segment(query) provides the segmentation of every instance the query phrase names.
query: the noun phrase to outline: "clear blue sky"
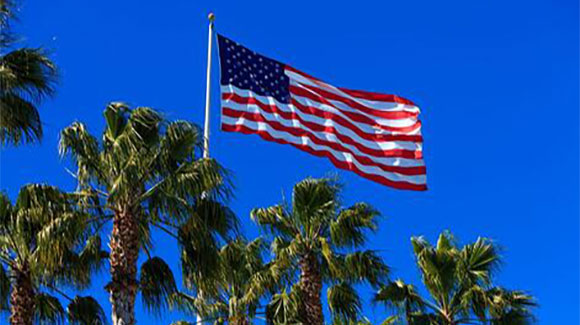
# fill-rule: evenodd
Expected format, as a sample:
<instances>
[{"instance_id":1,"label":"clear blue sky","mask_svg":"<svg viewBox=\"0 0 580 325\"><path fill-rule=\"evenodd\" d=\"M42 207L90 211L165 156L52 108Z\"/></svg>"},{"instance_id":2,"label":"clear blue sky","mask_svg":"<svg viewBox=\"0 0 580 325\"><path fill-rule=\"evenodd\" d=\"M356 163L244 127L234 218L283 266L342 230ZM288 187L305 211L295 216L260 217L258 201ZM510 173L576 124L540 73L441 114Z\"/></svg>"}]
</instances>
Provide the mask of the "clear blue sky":
<instances>
[{"instance_id":1,"label":"clear blue sky","mask_svg":"<svg viewBox=\"0 0 580 325\"><path fill-rule=\"evenodd\" d=\"M277 203L293 184L307 176L322 176L336 171L346 184L345 202L369 201L386 216L377 235L372 237L370 248L379 249L396 276L419 285L409 242L411 235L424 235L433 241L441 230L450 229L462 241L472 241L479 235L491 237L503 248L504 263L497 279L502 286L529 290L541 303L537 313L541 324L570 324L578 322L579 290L579 164L578 0L478 1L378 1L374 2L264 1L55 1L25 0L17 30L27 37L27 44L49 47L63 74L56 97L41 108L46 134L42 144L1 151L1 185L13 198L21 184L44 181L71 190L75 187L57 153L58 131L75 120L85 121L93 133L100 134L103 126L102 110L109 100L162 109L169 118L185 118L202 124L204 102L208 11L216 12L216 30L251 48L339 86L397 94L414 100L422 109L429 192L396 191L371 182L345 171L338 171L328 162L286 146L266 142L255 136L219 132L218 69L213 69L212 155L235 173L236 197L231 204L240 217L249 237L258 233L248 216L250 208ZM178 270L176 245L167 237L155 233L157 252ZM89 292L97 297L109 313L108 298L102 287L108 280L107 272L101 273ZM139 324L166 324L181 317L175 313L156 318L147 315L138 303ZM371 320L380 321L385 313L382 308L369 306L364 309Z\"/></svg>"}]
</instances>

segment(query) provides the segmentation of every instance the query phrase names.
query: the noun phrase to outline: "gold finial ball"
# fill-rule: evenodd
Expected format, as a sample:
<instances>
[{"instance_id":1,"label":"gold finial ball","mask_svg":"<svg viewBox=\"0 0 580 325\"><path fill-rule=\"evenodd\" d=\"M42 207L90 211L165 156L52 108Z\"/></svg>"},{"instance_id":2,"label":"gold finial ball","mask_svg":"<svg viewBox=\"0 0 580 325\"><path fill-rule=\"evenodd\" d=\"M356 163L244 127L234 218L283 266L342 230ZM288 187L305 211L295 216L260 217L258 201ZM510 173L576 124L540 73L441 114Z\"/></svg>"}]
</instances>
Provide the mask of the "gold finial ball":
<instances>
[{"instance_id":1,"label":"gold finial ball","mask_svg":"<svg viewBox=\"0 0 580 325\"><path fill-rule=\"evenodd\" d=\"M212 12L210 12L208 16L209 21L212 22L214 21L215 17L214 13Z\"/></svg>"}]
</instances>

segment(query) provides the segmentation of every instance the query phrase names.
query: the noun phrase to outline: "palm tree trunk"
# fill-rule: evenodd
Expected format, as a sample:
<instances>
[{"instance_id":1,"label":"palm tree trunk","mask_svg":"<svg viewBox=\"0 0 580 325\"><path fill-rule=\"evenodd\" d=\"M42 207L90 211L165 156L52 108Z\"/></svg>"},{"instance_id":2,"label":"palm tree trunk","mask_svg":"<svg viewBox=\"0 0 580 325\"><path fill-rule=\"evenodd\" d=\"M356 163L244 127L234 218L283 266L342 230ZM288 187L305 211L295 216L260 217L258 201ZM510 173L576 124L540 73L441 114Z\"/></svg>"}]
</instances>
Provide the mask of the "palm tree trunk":
<instances>
[{"instance_id":1,"label":"palm tree trunk","mask_svg":"<svg viewBox=\"0 0 580 325\"><path fill-rule=\"evenodd\" d=\"M112 321L113 325L133 325L136 323L134 309L137 290L137 283L136 279L137 269L137 262L139 251L139 238L137 221L134 214L123 211L114 215L112 233L110 241L110 261L111 283L106 287L110 294L110 301L112 305Z\"/></svg>"},{"instance_id":2,"label":"palm tree trunk","mask_svg":"<svg viewBox=\"0 0 580 325\"><path fill-rule=\"evenodd\" d=\"M300 277L300 287L303 301L301 306L302 310L301 314L304 318L304 323L311 325L322 325L324 321L321 298L322 282L320 271L320 267L318 261L314 255L309 254L303 257L300 261L301 276Z\"/></svg>"},{"instance_id":3,"label":"palm tree trunk","mask_svg":"<svg viewBox=\"0 0 580 325\"><path fill-rule=\"evenodd\" d=\"M35 294L30 275L30 273L27 263L22 268L14 273L15 278L12 287L10 299L11 308L10 323L13 325L32 325L34 316L35 304Z\"/></svg>"}]
</instances>

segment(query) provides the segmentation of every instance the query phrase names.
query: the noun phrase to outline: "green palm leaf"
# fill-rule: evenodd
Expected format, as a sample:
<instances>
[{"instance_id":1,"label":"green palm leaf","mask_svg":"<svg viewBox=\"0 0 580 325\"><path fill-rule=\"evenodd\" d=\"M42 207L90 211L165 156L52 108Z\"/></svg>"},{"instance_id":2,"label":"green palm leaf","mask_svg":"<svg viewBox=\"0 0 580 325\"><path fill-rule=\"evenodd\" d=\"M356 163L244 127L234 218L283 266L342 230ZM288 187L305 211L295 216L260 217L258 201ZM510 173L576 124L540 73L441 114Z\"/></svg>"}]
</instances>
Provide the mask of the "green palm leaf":
<instances>
[{"instance_id":1,"label":"green palm leaf","mask_svg":"<svg viewBox=\"0 0 580 325\"><path fill-rule=\"evenodd\" d=\"M64 309L59 301L56 297L49 295L45 293L36 294L35 301L35 319L38 324L64 324L65 317L65 313Z\"/></svg>"},{"instance_id":2,"label":"green palm leaf","mask_svg":"<svg viewBox=\"0 0 580 325\"><path fill-rule=\"evenodd\" d=\"M173 274L169 266L160 257L153 257L144 262L141 267L140 276L140 287L142 300L145 307L154 312L159 312L169 304L169 297L177 291L177 287L174 278Z\"/></svg>"},{"instance_id":3,"label":"green palm leaf","mask_svg":"<svg viewBox=\"0 0 580 325\"><path fill-rule=\"evenodd\" d=\"M12 51L0 56L0 143L5 144L9 143L18 144L42 139L42 126L36 105L44 98L54 93L54 87L57 77L57 68L42 49L23 48Z\"/></svg>"},{"instance_id":4,"label":"green palm leaf","mask_svg":"<svg viewBox=\"0 0 580 325\"><path fill-rule=\"evenodd\" d=\"M66 311L69 324L76 325L102 325L107 324L107 318L105 312L96 300L89 296L76 296L69 304Z\"/></svg>"}]
</instances>

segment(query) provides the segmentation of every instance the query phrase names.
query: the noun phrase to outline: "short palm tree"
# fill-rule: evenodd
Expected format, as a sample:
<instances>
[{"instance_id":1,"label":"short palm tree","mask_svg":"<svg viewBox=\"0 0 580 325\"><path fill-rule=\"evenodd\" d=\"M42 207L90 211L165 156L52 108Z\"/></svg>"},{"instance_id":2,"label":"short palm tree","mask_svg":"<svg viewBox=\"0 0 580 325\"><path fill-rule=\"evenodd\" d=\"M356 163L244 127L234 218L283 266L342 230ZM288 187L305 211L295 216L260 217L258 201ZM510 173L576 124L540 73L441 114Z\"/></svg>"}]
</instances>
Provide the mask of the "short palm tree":
<instances>
[{"instance_id":1,"label":"short palm tree","mask_svg":"<svg viewBox=\"0 0 580 325\"><path fill-rule=\"evenodd\" d=\"M178 301L184 309L200 314L204 320L213 320L214 324L248 325L252 323L253 318L260 312L260 301L265 295L274 291L283 275L275 264L264 262L263 255L267 248L261 238L248 242L242 238L238 238L224 245L217 254L218 264L211 274L206 274L202 277L185 281L196 283L195 288L204 292L203 298L195 297L180 293ZM195 274L188 274L195 277Z\"/></svg>"},{"instance_id":2,"label":"short palm tree","mask_svg":"<svg viewBox=\"0 0 580 325\"><path fill-rule=\"evenodd\" d=\"M298 313L305 324L319 325L324 323L321 294L323 283L330 284L327 294L328 303L334 318L357 319L361 306L361 300L352 285L363 282L367 282L374 286L381 284L388 274L389 269L374 251L359 249L366 243L366 231L374 231L377 227L376 220L379 213L367 204L357 203L347 208L342 208L339 201L340 186L332 179L316 179L308 178L294 185L291 208L284 203L270 207L255 209L251 212L252 219L275 235L272 245L276 264L299 271L299 281L294 291L298 291L299 299Z\"/></svg>"},{"instance_id":3,"label":"short palm tree","mask_svg":"<svg viewBox=\"0 0 580 325\"><path fill-rule=\"evenodd\" d=\"M10 21L13 17L14 11L14 2L7 0L0 0L0 128L0 143L5 144L10 143L17 144L34 141L41 139L43 132L42 125L38 111L38 105L48 96L54 94L54 87L57 77L57 70L55 64L49 59L44 50L37 48L25 48L13 49L12 44L14 39L10 32Z\"/></svg>"},{"instance_id":4,"label":"short palm tree","mask_svg":"<svg viewBox=\"0 0 580 325\"><path fill-rule=\"evenodd\" d=\"M175 237L189 233L192 240L204 239L228 232L235 223L235 218L225 210L220 200L228 195L229 188L224 177L224 171L213 159L199 159L201 140L198 128L190 122L184 121L169 122L159 113L151 108L143 107L132 109L122 103L112 103L104 109L105 127L101 142L89 133L83 123L75 122L61 132L60 151L63 156L70 155L77 168L74 176L78 181L77 194L83 197L82 205L99 213L95 218L100 226L112 220L112 231L110 235L110 266L111 280L107 287L112 305L112 319L114 325L135 325L134 309L136 294L140 290L145 306L155 311L166 306L166 298L177 290L171 268L160 258L151 256L151 227L166 232ZM137 277L137 260L140 252L144 252L148 258L141 268L139 281Z\"/></svg>"},{"instance_id":5,"label":"short palm tree","mask_svg":"<svg viewBox=\"0 0 580 325\"><path fill-rule=\"evenodd\" d=\"M488 239L479 238L473 243L458 247L450 233L444 232L439 237L436 246L433 246L422 237L415 237L411 239L417 263L430 298L422 297L414 287L399 280L384 285L375 296L375 300L396 310L399 322L410 324L443 324L447 325L480 323L485 324L528 324L533 318L530 308L535 305L532 297L520 291L509 291L492 285L493 275L500 261L497 249Z\"/></svg>"},{"instance_id":6,"label":"short palm tree","mask_svg":"<svg viewBox=\"0 0 580 325\"><path fill-rule=\"evenodd\" d=\"M87 236L85 226L88 217L71 209L71 202L69 196L53 187L42 185L28 185L21 189L14 205L5 194L0 194L0 307L5 310L9 309L11 314L10 319L11 324L32 325L34 320L38 323L62 324L66 317L71 324L104 324L106 319L103 310L93 298L86 296L69 297L56 286L67 285L82 290L89 285L91 272L97 269L106 255L101 249L99 237ZM47 292L57 292L70 302L65 312L58 299Z\"/></svg>"}]
</instances>

